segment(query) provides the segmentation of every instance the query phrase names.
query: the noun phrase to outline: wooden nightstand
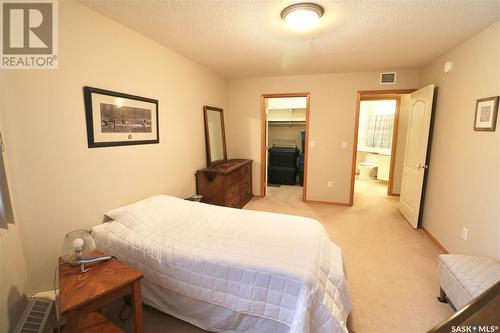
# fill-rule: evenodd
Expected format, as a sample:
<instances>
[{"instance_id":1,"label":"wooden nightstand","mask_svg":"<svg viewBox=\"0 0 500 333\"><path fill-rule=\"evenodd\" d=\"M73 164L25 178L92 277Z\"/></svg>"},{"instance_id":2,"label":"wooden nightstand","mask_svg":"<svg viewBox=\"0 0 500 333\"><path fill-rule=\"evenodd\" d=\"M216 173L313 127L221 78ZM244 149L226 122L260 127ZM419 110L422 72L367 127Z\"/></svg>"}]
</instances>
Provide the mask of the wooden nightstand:
<instances>
[{"instance_id":1,"label":"wooden nightstand","mask_svg":"<svg viewBox=\"0 0 500 333\"><path fill-rule=\"evenodd\" d=\"M136 333L144 332L142 302L140 288L140 280L143 274L115 259L105 262L97 263L87 266L91 269L85 273L80 273L80 268L66 264L62 264L59 269L59 278L60 302L59 309L61 315L66 317L67 322L66 326L69 333L78 332L122 332L118 327L106 319L99 311L103 306L127 295L132 295L134 328Z\"/></svg>"}]
</instances>

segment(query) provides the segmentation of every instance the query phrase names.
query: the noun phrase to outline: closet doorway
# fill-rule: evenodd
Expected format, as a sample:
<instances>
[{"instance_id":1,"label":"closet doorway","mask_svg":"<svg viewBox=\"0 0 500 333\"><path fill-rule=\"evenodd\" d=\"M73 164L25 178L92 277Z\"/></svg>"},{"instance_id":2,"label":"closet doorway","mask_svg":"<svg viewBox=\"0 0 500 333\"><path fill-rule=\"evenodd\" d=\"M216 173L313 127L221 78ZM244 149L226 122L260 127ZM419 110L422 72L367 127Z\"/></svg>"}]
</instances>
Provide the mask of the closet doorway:
<instances>
[{"instance_id":1,"label":"closet doorway","mask_svg":"<svg viewBox=\"0 0 500 333\"><path fill-rule=\"evenodd\" d=\"M261 98L261 155L260 178L260 197L268 196L268 191L284 197L298 195L305 201L307 190L307 159L309 123L309 111L310 93L285 93L281 94L264 94Z\"/></svg>"}]
</instances>

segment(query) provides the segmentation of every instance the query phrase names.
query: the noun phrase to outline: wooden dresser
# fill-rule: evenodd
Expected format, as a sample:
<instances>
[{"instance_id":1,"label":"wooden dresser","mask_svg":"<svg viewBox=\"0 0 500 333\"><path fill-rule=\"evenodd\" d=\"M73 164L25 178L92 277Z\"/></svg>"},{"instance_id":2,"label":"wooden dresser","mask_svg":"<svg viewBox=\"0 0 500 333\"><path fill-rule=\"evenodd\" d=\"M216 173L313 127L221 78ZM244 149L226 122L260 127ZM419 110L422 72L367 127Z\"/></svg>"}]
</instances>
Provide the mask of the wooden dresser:
<instances>
[{"instance_id":1,"label":"wooden dresser","mask_svg":"<svg viewBox=\"0 0 500 333\"><path fill-rule=\"evenodd\" d=\"M231 159L217 165L201 169L196 171L196 190L198 194L203 196L203 202L211 204L230 207L241 208L253 197L252 190L252 160L244 159Z\"/></svg>"}]
</instances>

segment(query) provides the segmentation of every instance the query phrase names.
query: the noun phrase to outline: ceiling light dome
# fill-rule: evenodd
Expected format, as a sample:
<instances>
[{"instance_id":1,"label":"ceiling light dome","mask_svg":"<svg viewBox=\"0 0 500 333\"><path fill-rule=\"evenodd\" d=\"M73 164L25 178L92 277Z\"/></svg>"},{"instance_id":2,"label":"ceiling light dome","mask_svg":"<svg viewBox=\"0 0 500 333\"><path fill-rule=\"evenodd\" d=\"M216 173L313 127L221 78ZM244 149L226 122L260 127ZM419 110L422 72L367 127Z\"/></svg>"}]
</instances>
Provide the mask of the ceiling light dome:
<instances>
[{"instance_id":1,"label":"ceiling light dome","mask_svg":"<svg viewBox=\"0 0 500 333\"><path fill-rule=\"evenodd\" d=\"M324 9L320 6L316 4L312 3L299 3L286 7L281 13L281 17L286 23L290 28L296 31L306 31L311 29L316 26L319 22L320 17L324 14Z\"/></svg>"}]
</instances>

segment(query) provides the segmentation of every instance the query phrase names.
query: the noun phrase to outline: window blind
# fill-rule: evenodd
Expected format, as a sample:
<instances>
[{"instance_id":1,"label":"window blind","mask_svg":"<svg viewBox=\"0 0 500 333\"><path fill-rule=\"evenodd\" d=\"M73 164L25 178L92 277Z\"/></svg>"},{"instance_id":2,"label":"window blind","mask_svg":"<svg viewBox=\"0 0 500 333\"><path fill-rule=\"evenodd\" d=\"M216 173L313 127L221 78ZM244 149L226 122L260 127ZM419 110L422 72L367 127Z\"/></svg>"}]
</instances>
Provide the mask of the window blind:
<instances>
[{"instance_id":1,"label":"window blind","mask_svg":"<svg viewBox=\"0 0 500 333\"><path fill-rule=\"evenodd\" d=\"M366 132L366 147L375 148L383 148L390 149L392 145L392 138L394 119L394 115L388 115L372 114L367 117Z\"/></svg>"}]
</instances>

